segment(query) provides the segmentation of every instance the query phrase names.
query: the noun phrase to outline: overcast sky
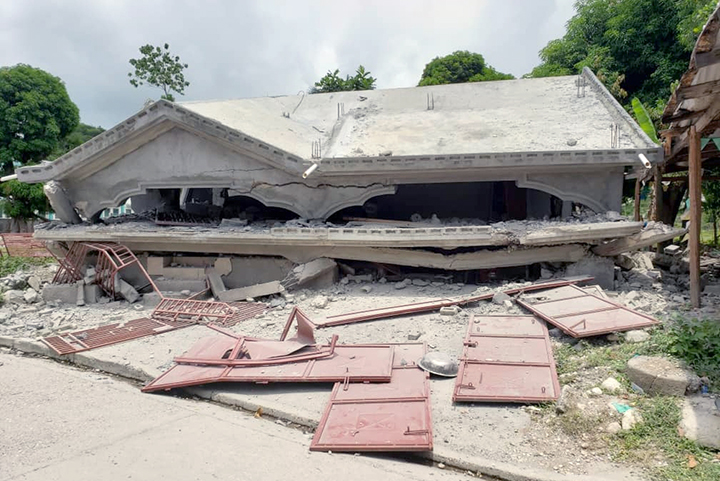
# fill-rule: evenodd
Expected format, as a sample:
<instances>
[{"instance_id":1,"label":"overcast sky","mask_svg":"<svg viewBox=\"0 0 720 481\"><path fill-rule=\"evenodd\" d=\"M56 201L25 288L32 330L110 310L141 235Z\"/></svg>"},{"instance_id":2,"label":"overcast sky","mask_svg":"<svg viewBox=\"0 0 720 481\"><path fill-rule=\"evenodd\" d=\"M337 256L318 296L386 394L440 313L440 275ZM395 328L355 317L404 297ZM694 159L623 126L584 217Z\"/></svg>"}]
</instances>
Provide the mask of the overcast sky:
<instances>
[{"instance_id":1,"label":"overcast sky","mask_svg":"<svg viewBox=\"0 0 720 481\"><path fill-rule=\"evenodd\" d=\"M378 79L377 88L416 86L426 62L459 49L482 53L488 63L500 71L519 76L530 71L539 62L537 53L549 40L563 36L565 23L573 15L572 0L156 0L0 0L0 66L24 63L43 69L63 79L73 100L79 107L83 122L109 128L139 110L146 99L159 99L160 91L147 87L134 88L128 83L129 59L137 56L140 45L170 43L171 51L189 65L185 78L192 83L180 100L220 99L289 94L306 90L329 70L339 68L342 74L352 73L360 63Z\"/></svg>"}]
</instances>

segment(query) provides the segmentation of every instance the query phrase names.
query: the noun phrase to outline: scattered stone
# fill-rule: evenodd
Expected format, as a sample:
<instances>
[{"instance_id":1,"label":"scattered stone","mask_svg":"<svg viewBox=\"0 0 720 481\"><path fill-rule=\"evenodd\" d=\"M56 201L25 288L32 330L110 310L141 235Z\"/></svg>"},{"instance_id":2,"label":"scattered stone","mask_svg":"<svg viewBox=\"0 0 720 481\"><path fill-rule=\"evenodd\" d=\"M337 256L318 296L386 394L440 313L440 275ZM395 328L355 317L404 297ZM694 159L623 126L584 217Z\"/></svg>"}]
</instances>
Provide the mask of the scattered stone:
<instances>
[{"instance_id":1,"label":"scattered stone","mask_svg":"<svg viewBox=\"0 0 720 481\"><path fill-rule=\"evenodd\" d=\"M38 293L35 289L31 288L28 288L25 292L23 296L24 299L26 303L31 304L35 303L39 301L40 297Z\"/></svg>"},{"instance_id":2,"label":"scattered stone","mask_svg":"<svg viewBox=\"0 0 720 481\"><path fill-rule=\"evenodd\" d=\"M342 285L346 285L349 284L350 281L349 281L348 277L344 277L340 280L340 284Z\"/></svg>"},{"instance_id":3,"label":"scattered stone","mask_svg":"<svg viewBox=\"0 0 720 481\"><path fill-rule=\"evenodd\" d=\"M637 343L644 342L650 339L650 334L642 330L634 330L626 333L625 338L626 342Z\"/></svg>"},{"instance_id":4,"label":"scattered stone","mask_svg":"<svg viewBox=\"0 0 720 481\"><path fill-rule=\"evenodd\" d=\"M180 294L186 297L192 296L190 295L193 293L189 290L184 290L180 291Z\"/></svg>"},{"instance_id":5,"label":"scattered stone","mask_svg":"<svg viewBox=\"0 0 720 481\"><path fill-rule=\"evenodd\" d=\"M611 422L606 426L605 431L611 434L616 434L622 430L622 427L620 423L616 422Z\"/></svg>"},{"instance_id":6,"label":"scattered stone","mask_svg":"<svg viewBox=\"0 0 720 481\"><path fill-rule=\"evenodd\" d=\"M592 396L599 396L603 394L602 390L601 389L597 387L593 387L593 388L589 390L588 394Z\"/></svg>"},{"instance_id":7,"label":"scattered stone","mask_svg":"<svg viewBox=\"0 0 720 481\"><path fill-rule=\"evenodd\" d=\"M388 282L386 278L384 277L383 277L378 280L379 285L380 284L386 284Z\"/></svg>"},{"instance_id":8,"label":"scattered stone","mask_svg":"<svg viewBox=\"0 0 720 481\"><path fill-rule=\"evenodd\" d=\"M0 325L4 324L12 318L13 314L14 313L7 311L4 310L0 311Z\"/></svg>"},{"instance_id":9,"label":"scattered stone","mask_svg":"<svg viewBox=\"0 0 720 481\"><path fill-rule=\"evenodd\" d=\"M699 378L690 370L673 361L666 358L649 356L636 356L627 361L627 374L629 379L650 395L666 395L683 396L690 386L700 386Z\"/></svg>"},{"instance_id":10,"label":"scattered stone","mask_svg":"<svg viewBox=\"0 0 720 481\"><path fill-rule=\"evenodd\" d=\"M311 306L315 308L322 309L326 308L328 304L329 301L327 297L325 296L320 295L315 297L311 300Z\"/></svg>"},{"instance_id":11,"label":"scattered stone","mask_svg":"<svg viewBox=\"0 0 720 481\"><path fill-rule=\"evenodd\" d=\"M140 311L144 310L145 306L142 304L134 304L133 307L135 311Z\"/></svg>"},{"instance_id":12,"label":"scattered stone","mask_svg":"<svg viewBox=\"0 0 720 481\"><path fill-rule=\"evenodd\" d=\"M569 385L562 386L560 395L556 403L556 412L562 414L568 412L576 407L576 391Z\"/></svg>"},{"instance_id":13,"label":"scattered stone","mask_svg":"<svg viewBox=\"0 0 720 481\"><path fill-rule=\"evenodd\" d=\"M621 423L622 430L626 430L626 431L631 429L636 425L642 422L642 417L637 409L630 409L624 413L622 418Z\"/></svg>"},{"instance_id":14,"label":"scattered stone","mask_svg":"<svg viewBox=\"0 0 720 481\"><path fill-rule=\"evenodd\" d=\"M426 280L417 278L412 280L412 285L422 287L428 286L430 283Z\"/></svg>"},{"instance_id":15,"label":"scattered stone","mask_svg":"<svg viewBox=\"0 0 720 481\"><path fill-rule=\"evenodd\" d=\"M663 250L664 254L672 256L677 256L682 254L682 250L680 246L673 244L672 245L666 246Z\"/></svg>"},{"instance_id":16,"label":"scattered stone","mask_svg":"<svg viewBox=\"0 0 720 481\"><path fill-rule=\"evenodd\" d=\"M41 289L41 281L35 276L30 276L29 278L28 276L27 284L38 293Z\"/></svg>"},{"instance_id":17,"label":"scattered stone","mask_svg":"<svg viewBox=\"0 0 720 481\"><path fill-rule=\"evenodd\" d=\"M506 301L503 301L503 306L507 309L509 309L513 307L513 305L512 301L508 300L504 300Z\"/></svg>"},{"instance_id":18,"label":"scattered stone","mask_svg":"<svg viewBox=\"0 0 720 481\"><path fill-rule=\"evenodd\" d=\"M610 341L611 342L617 342L620 340L620 336L616 333L611 333L606 336L606 340Z\"/></svg>"},{"instance_id":19,"label":"scattered stone","mask_svg":"<svg viewBox=\"0 0 720 481\"><path fill-rule=\"evenodd\" d=\"M621 392L624 390L622 385L616 378L610 377L601 383L601 387L604 391L612 394Z\"/></svg>"},{"instance_id":20,"label":"scattered stone","mask_svg":"<svg viewBox=\"0 0 720 481\"><path fill-rule=\"evenodd\" d=\"M411 341L415 341L419 339L422 335L422 333L418 331L414 332L407 335L407 339Z\"/></svg>"},{"instance_id":21,"label":"scattered stone","mask_svg":"<svg viewBox=\"0 0 720 481\"><path fill-rule=\"evenodd\" d=\"M409 285L409 281L407 279L397 283L396 282L394 286L396 290L399 290L404 289Z\"/></svg>"},{"instance_id":22,"label":"scattered stone","mask_svg":"<svg viewBox=\"0 0 720 481\"><path fill-rule=\"evenodd\" d=\"M631 302L640 296L638 292L633 290L625 294L625 301L627 302Z\"/></svg>"},{"instance_id":23,"label":"scattered stone","mask_svg":"<svg viewBox=\"0 0 720 481\"><path fill-rule=\"evenodd\" d=\"M12 290L5 291L3 295L5 302L12 304L23 304L26 302L24 298L24 292L20 290L10 289Z\"/></svg>"},{"instance_id":24,"label":"scattered stone","mask_svg":"<svg viewBox=\"0 0 720 481\"><path fill-rule=\"evenodd\" d=\"M372 286L368 285L365 285L361 287L361 291L365 293L370 293L372 290Z\"/></svg>"},{"instance_id":25,"label":"scattered stone","mask_svg":"<svg viewBox=\"0 0 720 481\"><path fill-rule=\"evenodd\" d=\"M442 463L438 463L438 468L443 469L445 468L445 464L441 462Z\"/></svg>"},{"instance_id":26,"label":"scattered stone","mask_svg":"<svg viewBox=\"0 0 720 481\"><path fill-rule=\"evenodd\" d=\"M511 297L503 292L497 292L492 296L492 301L494 304L503 305L505 301L511 301Z\"/></svg>"},{"instance_id":27,"label":"scattered stone","mask_svg":"<svg viewBox=\"0 0 720 481\"><path fill-rule=\"evenodd\" d=\"M706 285L703 291L706 294L714 295L716 296L720 296L720 284L709 284L711 285Z\"/></svg>"},{"instance_id":28,"label":"scattered stone","mask_svg":"<svg viewBox=\"0 0 720 481\"><path fill-rule=\"evenodd\" d=\"M452 316L456 315L460 312L460 308L457 306L445 306L440 309L439 314L445 316Z\"/></svg>"}]
</instances>

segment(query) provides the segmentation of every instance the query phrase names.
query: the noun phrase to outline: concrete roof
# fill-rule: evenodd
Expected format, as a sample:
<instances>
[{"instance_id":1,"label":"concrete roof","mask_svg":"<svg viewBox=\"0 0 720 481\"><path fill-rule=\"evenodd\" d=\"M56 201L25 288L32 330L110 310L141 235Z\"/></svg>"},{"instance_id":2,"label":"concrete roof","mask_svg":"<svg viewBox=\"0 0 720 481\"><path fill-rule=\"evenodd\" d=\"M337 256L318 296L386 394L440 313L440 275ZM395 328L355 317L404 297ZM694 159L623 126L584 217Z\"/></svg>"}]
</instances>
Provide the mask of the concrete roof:
<instances>
[{"instance_id":1,"label":"concrete roof","mask_svg":"<svg viewBox=\"0 0 720 481\"><path fill-rule=\"evenodd\" d=\"M304 158L311 157L313 142L322 141L322 158L377 156L390 151L392 156L480 153L537 152L657 148L589 70L585 69L581 76L552 77L352 92L180 103L182 107ZM611 145L611 125L618 125L619 145Z\"/></svg>"}]
</instances>

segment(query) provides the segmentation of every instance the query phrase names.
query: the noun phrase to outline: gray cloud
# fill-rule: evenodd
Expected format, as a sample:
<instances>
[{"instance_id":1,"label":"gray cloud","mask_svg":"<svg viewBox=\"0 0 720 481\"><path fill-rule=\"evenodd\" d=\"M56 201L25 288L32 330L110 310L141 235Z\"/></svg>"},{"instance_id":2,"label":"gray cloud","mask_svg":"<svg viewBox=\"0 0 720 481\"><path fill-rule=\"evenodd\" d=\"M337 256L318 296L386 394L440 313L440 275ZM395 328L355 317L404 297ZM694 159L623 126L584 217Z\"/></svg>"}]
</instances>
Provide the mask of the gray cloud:
<instances>
[{"instance_id":1,"label":"gray cloud","mask_svg":"<svg viewBox=\"0 0 720 481\"><path fill-rule=\"evenodd\" d=\"M343 74L350 73L361 63L377 77L379 88L405 87L417 84L424 65L433 58L458 50L479 51L494 68L519 76L531 70L538 63L537 52L550 40L561 36L572 11L573 0L512 0L501 2L490 0L367 0L360 2L317 0L208 0L201 2L190 0L5 0L0 3L0 66L25 63L44 69L63 79L85 122L109 128L141 108L146 99L160 97L158 92L148 87L136 89L128 84L129 58L136 57L139 45L170 43L172 51L190 66L185 75L191 84L182 100L194 100L294 94L309 87L328 70L339 68Z\"/></svg>"}]
</instances>

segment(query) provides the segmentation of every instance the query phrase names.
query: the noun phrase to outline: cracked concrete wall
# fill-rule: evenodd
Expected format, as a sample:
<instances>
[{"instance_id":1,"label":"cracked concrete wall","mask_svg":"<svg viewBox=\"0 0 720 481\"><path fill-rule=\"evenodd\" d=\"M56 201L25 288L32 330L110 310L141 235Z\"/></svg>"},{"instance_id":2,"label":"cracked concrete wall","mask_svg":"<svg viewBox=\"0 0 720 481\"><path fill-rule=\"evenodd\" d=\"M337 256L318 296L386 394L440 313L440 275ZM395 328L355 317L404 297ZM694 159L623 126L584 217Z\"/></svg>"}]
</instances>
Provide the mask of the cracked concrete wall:
<instances>
[{"instance_id":1,"label":"cracked concrete wall","mask_svg":"<svg viewBox=\"0 0 720 481\"><path fill-rule=\"evenodd\" d=\"M105 208L116 206L131 196L145 195L148 189L195 187L193 188L231 188L234 194L252 197L270 207L286 208L304 218L325 218L338 210L351 205L362 205L369 197L394 193L395 187L380 184L329 186L316 186L304 182L300 176L294 176L253 158L226 148L206 139L179 128L174 128L101 169L82 177L70 177L65 180L69 199L83 215L88 218Z\"/></svg>"}]
</instances>

